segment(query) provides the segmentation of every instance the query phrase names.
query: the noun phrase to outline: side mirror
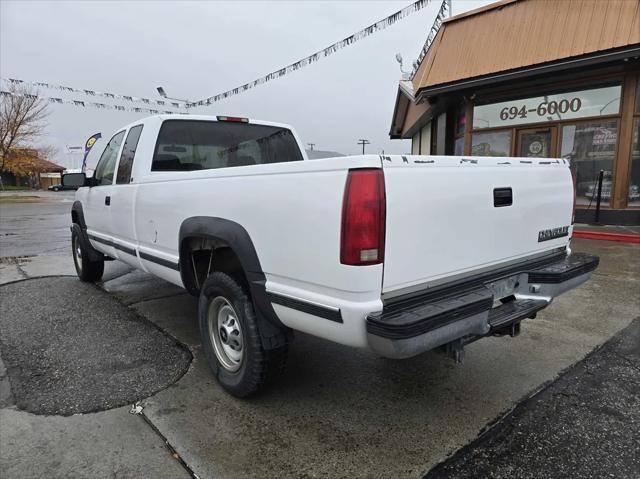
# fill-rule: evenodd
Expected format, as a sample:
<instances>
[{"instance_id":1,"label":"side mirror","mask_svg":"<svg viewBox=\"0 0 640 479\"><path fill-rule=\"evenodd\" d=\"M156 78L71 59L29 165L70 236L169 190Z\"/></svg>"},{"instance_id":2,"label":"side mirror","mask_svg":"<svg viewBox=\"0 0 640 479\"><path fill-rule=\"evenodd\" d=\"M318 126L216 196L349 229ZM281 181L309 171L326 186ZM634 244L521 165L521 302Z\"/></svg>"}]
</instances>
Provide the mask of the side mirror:
<instances>
[{"instance_id":1,"label":"side mirror","mask_svg":"<svg viewBox=\"0 0 640 479\"><path fill-rule=\"evenodd\" d=\"M63 175L62 176L62 185L65 187L75 189L85 186L90 186L88 184L90 179L86 178L86 173L68 173Z\"/></svg>"}]
</instances>

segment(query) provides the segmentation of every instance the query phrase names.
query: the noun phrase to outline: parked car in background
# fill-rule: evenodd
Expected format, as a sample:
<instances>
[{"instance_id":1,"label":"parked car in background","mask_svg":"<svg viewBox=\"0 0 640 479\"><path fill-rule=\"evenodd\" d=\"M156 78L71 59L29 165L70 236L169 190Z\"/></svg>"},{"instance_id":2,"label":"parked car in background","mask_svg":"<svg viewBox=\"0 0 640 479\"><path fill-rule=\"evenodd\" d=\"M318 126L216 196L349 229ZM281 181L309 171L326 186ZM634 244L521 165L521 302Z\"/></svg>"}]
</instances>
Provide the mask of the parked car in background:
<instances>
[{"instance_id":1,"label":"parked car in background","mask_svg":"<svg viewBox=\"0 0 640 479\"><path fill-rule=\"evenodd\" d=\"M114 258L180 286L199 298L199 322L203 351L218 382L233 395L244 397L257 391L282 371L294 330L353 347L369 348L385 358L407 358L442 346L458 361L466 344L487 336L516 336L522 321L548 306L556 296L584 283L598 264L598 257L570 252L574 190L568 161L562 159L443 156L368 155L308 160L293 129L286 125L234 117L185 115L159 115L140 120L117 131L107 145L91 178L76 173L63 176L63 184L79 187L71 210L73 258L79 279L91 282L101 280L105 260Z\"/></svg>"},{"instance_id":2,"label":"parked car in background","mask_svg":"<svg viewBox=\"0 0 640 479\"><path fill-rule=\"evenodd\" d=\"M77 186L73 186L61 184L55 184L57 185L52 185L48 187L48 190L58 192L56 191L71 190L77 190L78 188Z\"/></svg>"}]
</instances>

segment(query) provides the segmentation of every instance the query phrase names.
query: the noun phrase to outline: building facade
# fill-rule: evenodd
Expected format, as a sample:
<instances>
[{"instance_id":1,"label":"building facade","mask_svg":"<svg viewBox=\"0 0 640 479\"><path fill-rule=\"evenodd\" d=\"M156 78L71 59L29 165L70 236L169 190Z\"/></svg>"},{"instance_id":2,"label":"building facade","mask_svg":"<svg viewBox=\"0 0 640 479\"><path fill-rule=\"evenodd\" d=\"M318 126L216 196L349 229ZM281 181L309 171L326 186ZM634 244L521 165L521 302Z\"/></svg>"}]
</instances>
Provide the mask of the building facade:
<instances>
[{"instance_id":1,"label":"building facade","mask_svg":"<svg viewBox=\"0 0 640 479\"><path fill-rule=\"evenodd\" d=\"M576 221L593 222L599 174L603 171L600 220L612 224L640 224L640 0L505 0L445 20L412 78L399 83L390 137L412 139L412 154L450 154L480 156L562 157L570 160L576 181L577 202Z\"/></svg>"}]
</instances>

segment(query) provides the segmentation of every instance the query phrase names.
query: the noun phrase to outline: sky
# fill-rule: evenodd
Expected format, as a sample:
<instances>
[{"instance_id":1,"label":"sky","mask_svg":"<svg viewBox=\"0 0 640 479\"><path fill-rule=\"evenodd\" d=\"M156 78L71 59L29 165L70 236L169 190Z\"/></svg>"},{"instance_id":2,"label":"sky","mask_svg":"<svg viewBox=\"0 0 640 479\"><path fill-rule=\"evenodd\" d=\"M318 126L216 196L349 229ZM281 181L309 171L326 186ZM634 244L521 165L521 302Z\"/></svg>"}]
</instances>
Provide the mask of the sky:
<instances>
[{"instance_id":1,"label":"sky","mask_svg":"<svg viewBox=\"0 0 640 479\"><path fill-rule=\"evenodd\" d=\"M169 96L198 100L243 84L307 56L411 4L411 0L385 1L352 0L254 1L68 1L0 0L0 76L156 99L156 86L163 86ZM192 113L239 116L291 124L305 143L315 143L315 149L360 154L359 138L368 139L367 153L399 154L410 151L409 140L390 140L388 135L401 71L394 55L402 53L406 71L420 52L442 0L433 0L428 6L393 25L307 67L209 107L194 108ZM76 167L82 154L69 154L66 146L83 145L89 136L99 131L103 135L89 155L88 166L95 165L104 146L116 129L149 114L80 108L69 105L52 105L46 135L40 141L57 149L54 161L66 167ZM453 15L489 4L491 0L453 0ZM60 96L59 91L39 91L43 95ZM75 93L66 98L88 99Z\"/></svg>"}]
</instances>

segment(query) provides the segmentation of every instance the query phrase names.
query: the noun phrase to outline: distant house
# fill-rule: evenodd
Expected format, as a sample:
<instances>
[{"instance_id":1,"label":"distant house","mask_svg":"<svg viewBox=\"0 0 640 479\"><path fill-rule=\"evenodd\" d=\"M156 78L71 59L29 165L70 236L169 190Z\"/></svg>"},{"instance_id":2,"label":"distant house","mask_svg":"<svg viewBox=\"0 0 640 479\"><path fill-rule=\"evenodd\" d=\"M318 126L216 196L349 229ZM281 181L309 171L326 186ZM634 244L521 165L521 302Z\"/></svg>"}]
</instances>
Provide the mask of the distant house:
<instances>
[{"instance_id":1,"label":"distant house","mask_svg":"<svg viewBox=\"0 0 640 479\"><path fill-rule=\"evenodd\" d=\"M28 148L15 148L7 157L4 162L0 176L3 186L21 186L30 187L35 189L42 188L46 188L51 185L60 183L61 179L61 174L65 168L43 158L37 150Z\"/></svg>"},{"instance_id":2,"label":"distant house","mask_svg":"<svg viewBox=\"0 0 640 479\"><path fill-rule=\"evenodd\" d=\"M317 159L346 156L340 153L332 151L312 150L305 150L309 160Z\"/></svg>"}]
</instances>

